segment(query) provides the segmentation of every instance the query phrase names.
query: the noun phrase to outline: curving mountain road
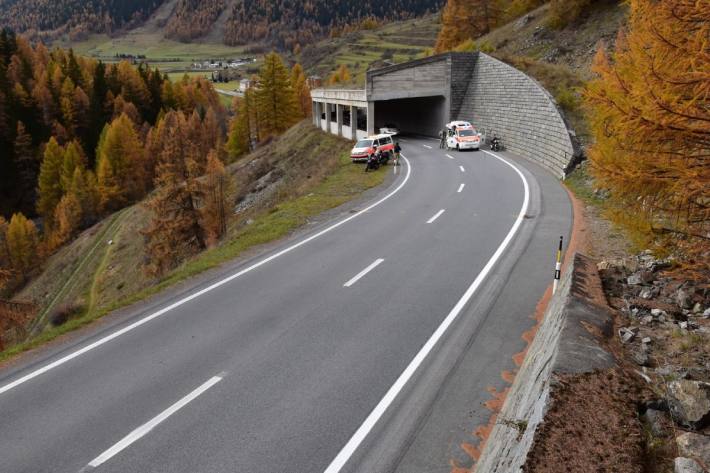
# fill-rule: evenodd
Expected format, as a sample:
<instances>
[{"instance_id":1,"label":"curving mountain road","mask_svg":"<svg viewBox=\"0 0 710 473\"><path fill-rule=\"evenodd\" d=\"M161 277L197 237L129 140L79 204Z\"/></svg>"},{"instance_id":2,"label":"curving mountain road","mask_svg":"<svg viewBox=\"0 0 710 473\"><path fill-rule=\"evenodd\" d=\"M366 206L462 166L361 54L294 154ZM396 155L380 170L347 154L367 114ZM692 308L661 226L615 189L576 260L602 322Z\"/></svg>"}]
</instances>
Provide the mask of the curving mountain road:
<instances>
[{"instance_id":1,"label":"curving mountain road","mask_svg":"<svg viewBox=\"0 0 710 473\"><path fill-rule=\"evenodd\" d=\"M529 317L550 280L557 236L569 233L572 212L565 192L554 178L528 162L485 152L445 153L430 139L409 138L402 142L406 160L389 187L360 210L305 232L217 277L197 279L191 286L133 311L0 374L0 471L9 473L66 472L311 472L448 471L462 437L486 416L484 411L465 419L471 405L487 400L486 385L500 386L499 372L512 366L510 357L522 348L521 334L533 324Z\"/></svg>"}]
</instances>

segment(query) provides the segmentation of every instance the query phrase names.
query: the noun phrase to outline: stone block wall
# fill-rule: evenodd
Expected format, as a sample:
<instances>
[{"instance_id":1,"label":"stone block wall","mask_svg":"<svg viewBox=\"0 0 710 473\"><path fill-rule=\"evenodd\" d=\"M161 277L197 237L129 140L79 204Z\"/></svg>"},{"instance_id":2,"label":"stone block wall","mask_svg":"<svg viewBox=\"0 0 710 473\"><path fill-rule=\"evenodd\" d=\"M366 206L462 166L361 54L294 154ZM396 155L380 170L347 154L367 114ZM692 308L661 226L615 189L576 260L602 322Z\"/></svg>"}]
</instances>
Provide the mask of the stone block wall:
<instances>
[{"instance_id":1,"label":"stone block wall","mask_svg":"<svg viewBox=\"0 0 710 473\"><path fill-rule=\"evenodd\" d=\"M521 71L483 53L478 53L467 90L459 107L452 106L452 118L471 121L489 137L494 134L500 138L507 150L541 164L563 179L575 155L575 149L566 125L552 97L541 85Z\"/></svg>"}]
</instances>

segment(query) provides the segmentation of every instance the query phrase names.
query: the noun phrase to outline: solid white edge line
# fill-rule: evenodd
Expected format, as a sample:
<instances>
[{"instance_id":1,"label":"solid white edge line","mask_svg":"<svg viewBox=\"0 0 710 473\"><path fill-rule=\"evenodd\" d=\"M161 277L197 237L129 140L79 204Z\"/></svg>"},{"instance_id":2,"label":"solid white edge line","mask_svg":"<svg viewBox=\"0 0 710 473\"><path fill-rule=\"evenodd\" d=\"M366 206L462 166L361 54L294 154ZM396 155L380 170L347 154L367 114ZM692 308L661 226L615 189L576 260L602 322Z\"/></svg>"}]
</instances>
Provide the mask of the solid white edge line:
<instances>
[{"instance_id":1,"label":"solid white edge line","mask_svg":"<svg viewBox=\"0 0 710 473\"><path fill-rule=\"evenodd\" d=\"M428 145L421 145L424 147L428 149L432 149L432 147Z\"/></svg>"},{"instance_id":2,"label":"solid white edge line","mask_svg":"<svg viewBox=\"0 0 710 473\"><path fill-rule=\"evenodd\" d=\"M442 209L439 211L426 222L427 224L431 224L432 223L442 215L445 211L445 209Z\"/></svg>"},{"instance_id":3,"label":"solid white edge line","mask_svg":"<svg viewBox=\"0 0 710 473\"><path fill-rule=\"evenodd\" d=\"M461 172L465 172L465 168L463 166L459 166L459 167L461 171Z\"/></svg>"},{"instance_id":4,"label":"solid white edge line","mask_svg":"<svg viewBox=\"0 0 710 473\"><path fill-rule=\"evenodd\" d=\"M503 241L478 275L441 324L423 346L380 401L323 473L339 473L353 454L422 363L434 347L461 312L503 253L517 232L523 220L528 208L530 197L529 185L522 172L513 164L493 153L489 153L513 169L521 178L524 188L524 200L518 217Z\"/></svg>"},{"instance_id":5,"label":"solid white edge line","mask_svg":"<svg viewBox=\"0 0 710 473\"><path fill-rule=\"evenodd\" d=\"M344 284L344 287L349 287L351 286L364 276L375 268L385 260L382 258L377 259L371 264Z\"/></svg>"},{"instance_id":6,"label":"solid white edge line","mask_svg":"<svg viewBox=\"0 0 710 473\"><path fill-rule=\"evenodd\" d=\"M88 465L89 467L96 468L116 455L147 434L154 428L182 408L205 392L223 379L223 376L214 376L194 390L149 421L132 431L122 439L93 460Z\"/></svg>"},{"instance_id":7,"label":"solid white edge line","mask_svg":"<svg viewBox=\"0 0 710 473\"><path fill-rule=\"evenodd\" d=\"M461 183L463 184L460 184L459 189L458 187L457 193L461 193L465 186L465 183Z\"/></svg>"},{"instance_id":8,"label":"solid white edge line","mask_svg":"<svg viewBox=\"0 0 710 473\"><path fill-rule=\"evenodd\" d=\"M454 157L449 154L446 154L446 158L447 157L450 159L455 159Z\"/></svg>"},{"instance_id":9,"label":"solid white edge line","mask_svg":"<svg viewBox=\"0 0 710 473\"><path fill-rule=\"evenodd\" d=\"M352 220L385 202L402 189L411 176L411 164L405 156L401 155L407 165L407 172L403 181L391 192L379 200L358 212L324 229L319 232L272 255L260 261L201 290L171 304L123 328L65 356L14 381L0 387L0 395L75 358L96 348L158 317L231 281L279 257L296 249Z\"/></svg>"}]
</instances>

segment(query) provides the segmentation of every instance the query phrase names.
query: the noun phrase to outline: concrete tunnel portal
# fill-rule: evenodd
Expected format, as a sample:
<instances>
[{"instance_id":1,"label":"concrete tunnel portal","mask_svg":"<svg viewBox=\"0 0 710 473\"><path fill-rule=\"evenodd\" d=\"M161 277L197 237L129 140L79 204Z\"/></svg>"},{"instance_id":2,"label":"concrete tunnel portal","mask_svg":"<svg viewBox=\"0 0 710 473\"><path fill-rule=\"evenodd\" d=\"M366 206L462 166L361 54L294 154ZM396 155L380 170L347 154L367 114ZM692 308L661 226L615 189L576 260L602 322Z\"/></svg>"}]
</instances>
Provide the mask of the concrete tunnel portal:
<instances>
[{"instance_id":1,"label":"concrete tunnel portal","mask_svg":"<svg viewBox=\"0 0 710 473\"><path fill-rule=\"evenodd\" d=\"M430 136L437 136L443 125L447 121L446 104L446 98L442 95L436 96L416 97L386 100L373 101L375 133L384 126L393 126L399 129L402 134L410 134Z\"/></svg>"}]
</instances>

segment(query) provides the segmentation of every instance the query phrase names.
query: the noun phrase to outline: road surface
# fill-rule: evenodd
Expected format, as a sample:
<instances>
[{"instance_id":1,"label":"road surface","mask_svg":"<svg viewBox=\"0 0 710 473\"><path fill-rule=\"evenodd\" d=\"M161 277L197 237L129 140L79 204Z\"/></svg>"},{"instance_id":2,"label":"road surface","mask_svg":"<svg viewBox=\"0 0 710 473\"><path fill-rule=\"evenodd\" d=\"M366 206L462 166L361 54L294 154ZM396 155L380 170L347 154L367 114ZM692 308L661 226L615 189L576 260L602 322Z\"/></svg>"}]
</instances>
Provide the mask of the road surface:
<instances>
[{"instance_id":1,"label":"road surface","mask_svg":"<svg viewBox=\"0 0 710 473\"><path fill-rule=\"evenodd\" d=\"M70 341L0 372L0 471L9 473L68 472L267 472L408 471L447 471L452 441L480 420L460 415L462 404L486 398L485 386L500 382L499 371L522 346L520 335L533 323L528 317L550 280L557 235L569 233L571 212L566 195L554 178L527 162L486 152L446 153L433 140L410 138L402 142L406 159L388 188L358 208L287 241L216 276L198 279L185 289L171 293ZM456 388L463 359L472 357L477 379L465 379L466 389L441 408L449 386ZM456 421L458 432L449 432L444 424ZM378 171L393 173L392 165Z\"/></svg>"}]
</instances>

